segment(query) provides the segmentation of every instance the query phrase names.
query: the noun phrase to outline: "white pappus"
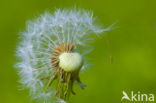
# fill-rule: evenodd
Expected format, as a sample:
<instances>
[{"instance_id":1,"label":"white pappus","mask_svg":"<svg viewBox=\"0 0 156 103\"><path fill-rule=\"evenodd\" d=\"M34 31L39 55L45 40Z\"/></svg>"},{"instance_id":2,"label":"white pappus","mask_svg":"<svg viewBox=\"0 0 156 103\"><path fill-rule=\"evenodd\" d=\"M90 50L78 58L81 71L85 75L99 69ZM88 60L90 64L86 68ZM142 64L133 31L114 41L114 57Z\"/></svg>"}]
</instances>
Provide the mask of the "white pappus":
<instances>
[{"instance_id":1,"label":"white pappus","mask_svg":"<svg viewBox=\"0 0 156 103\"><path fill-rule=\"evenodd\" d=\"M27 26L25 31L21 33L20 38L21 38L15 55L19 58L19 62L15 65L18 69L18 73L20 77L20 83L22 83L24 88L28 88L30 90L30 94L32 98L40 103L52 103L66 101L68 97L70 92L74 94L74 92L72 89L73 82L78 81L83 89L83 85L80 81L78 75L80 70L83 70L87 65L84 54L89 50L84 48L89 45L86 43L91 40L90 34L99 34L110 29L110 28L103 29L101 26L96 25L96 22L92 12L81 9L77 10L78 9L62 9L64 10L57 9L53 14L46 12L36 19L27 22ZM51 85L54 79L58 80L58 84ZM64 88L64 91L61 91L60 88ZM71 62L75 62L71 66L70 65ZM55 85L59 86L57 89ZM67 62L69 59L70 63ZM62 81L63 78L63 83Z\"/></svg>"}]
</instances>

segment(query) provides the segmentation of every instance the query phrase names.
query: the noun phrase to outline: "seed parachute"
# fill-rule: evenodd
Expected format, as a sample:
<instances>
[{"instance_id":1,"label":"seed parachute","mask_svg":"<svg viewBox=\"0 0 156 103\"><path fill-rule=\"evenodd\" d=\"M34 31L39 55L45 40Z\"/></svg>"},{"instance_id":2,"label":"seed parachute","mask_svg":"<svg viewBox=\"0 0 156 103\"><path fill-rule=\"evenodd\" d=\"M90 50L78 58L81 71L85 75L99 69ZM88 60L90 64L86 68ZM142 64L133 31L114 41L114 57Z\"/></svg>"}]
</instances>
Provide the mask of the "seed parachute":
<instances>
[{"instance_id":1,"label":"seed parachute","mask_svg":"<svg viewBox=\"0 0 156 103\"><path fill-rule=\"evenodd\" d=\"M103 29L101 26L96 25L96 21L93 17L93 13L82 9L64 9L62 10L58 9L53 13L47 12L41 15L37 18L33 20L28 21L26 26L26 30L21 33L20 37L21 41L19 43L17 50L16 55L19 59L19 62L15 65L18 69L18 73L20 77L20 82L24 88L29 88L32 99L40 103L59 103L57 102L64 103L68 100L70 95L75 93L73 87L76 82L80 85L81 88L84 88L85 86L80 80L79 73L87 67L87 60L84 55L89 52L89 42L92 41L91 34L95 34L97 35L105 31L108 31L110 28Z\"/></svg>"}]
</instances>

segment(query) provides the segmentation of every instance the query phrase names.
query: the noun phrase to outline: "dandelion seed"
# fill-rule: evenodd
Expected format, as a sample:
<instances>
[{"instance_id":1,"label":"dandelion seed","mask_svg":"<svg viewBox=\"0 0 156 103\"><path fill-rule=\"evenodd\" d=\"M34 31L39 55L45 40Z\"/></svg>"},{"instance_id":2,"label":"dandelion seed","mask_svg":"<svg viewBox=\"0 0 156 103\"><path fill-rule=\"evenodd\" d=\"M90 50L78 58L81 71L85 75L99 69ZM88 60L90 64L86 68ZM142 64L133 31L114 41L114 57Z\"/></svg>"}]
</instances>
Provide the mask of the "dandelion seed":
<instances>
[{"instance_id":1,"label":"dandelion seed","mask_svg":"<svg viewBox=\"0 0 156 103\"><path fill-rule=\"evenodd\" d=\"M87 41L89 41L92 39L88 36L91 34L99 34L109 29L103 29L99 26L95 25L95 20L93 17L93 13L83 10L70 9L66 9L62 10L58 9L52 14L47 12L36 19L27 23L27 27L25 32L23 32L21 38L22 38L21 42L18 46L18 49L16 54L20 60L17 64L17 68L19 68L19 75L21 79L20 81L25 88L29 88L32 99L34 99L41 103L54 103L58 102L65 103L68 99L71 93L74 94L73 86L76 81L82 89L86 86L80 81L79 72L87 65L84 53L88 53L89 49L86 49L87 45Z\"/></svg>"}]
</instances>

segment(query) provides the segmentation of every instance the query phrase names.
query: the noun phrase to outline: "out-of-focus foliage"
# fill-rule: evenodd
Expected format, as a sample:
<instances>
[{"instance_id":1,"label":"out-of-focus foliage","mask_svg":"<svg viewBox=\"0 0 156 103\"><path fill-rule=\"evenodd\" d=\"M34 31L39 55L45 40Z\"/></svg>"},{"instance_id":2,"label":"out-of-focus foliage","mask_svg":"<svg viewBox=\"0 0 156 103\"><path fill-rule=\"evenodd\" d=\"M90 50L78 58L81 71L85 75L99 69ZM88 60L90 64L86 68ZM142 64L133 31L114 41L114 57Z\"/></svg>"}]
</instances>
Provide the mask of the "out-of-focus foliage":
<instances>
[{"instance_id":1,"label":"out-of-focus foliage","mask_svg":"<svg viewBox=\"0 0 156 103\"><path fill-rule=\"evenodd\" d=\"M16 45L19 39L17 34L25 29L25 24L28 19L32 19L47 10L53 11L57 8L65 8L76 7L83 8L88 10L92 10L98 18L100 24L105 24L106 27L116 22L114 30L108 32L100 37L96 37L96 42L91 44L94 46L94 50L88 55L90 60L94 65L91 65L89 69L84 73L80 74L83 81L87 86L85 90L81 90L78 86L74 88L77 94L70 99L70 103L121 103L122 92L123 90L128 92L132 91L140 91L144 93L152 93L156 94L156 45L156 12L155 14L156 6L156 0L95 0L41 0L1 0L0 3L0 64L0 103L30 103L28 91L27 90L23 91L19 90L20 84L17 82L19 78L18 77L16 71L13 67L16 61L15 54ZM110 55L113 59L111 65L110 61Z\"/></svg>"}]
</instances>

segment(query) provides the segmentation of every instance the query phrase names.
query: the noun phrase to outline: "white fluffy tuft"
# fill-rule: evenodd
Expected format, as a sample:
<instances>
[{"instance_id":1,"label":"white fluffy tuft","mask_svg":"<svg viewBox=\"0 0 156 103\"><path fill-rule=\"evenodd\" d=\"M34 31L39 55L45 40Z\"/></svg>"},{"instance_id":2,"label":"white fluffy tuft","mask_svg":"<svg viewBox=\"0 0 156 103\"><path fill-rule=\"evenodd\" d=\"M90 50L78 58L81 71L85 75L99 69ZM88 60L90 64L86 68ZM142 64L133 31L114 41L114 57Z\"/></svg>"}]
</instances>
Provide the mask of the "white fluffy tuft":
<instances>
[{"instance_id":1,"label":"white fluffy tuft","mask_svg":"<svg viewBox=\"0 0 156 103\"><path fill-rule=\"evenodd\" d=\"M26 31L22 33L21 38L22 39L18 46L17 52L16 54L17 56L20 60L16 65L19 70L20 81L23 85L25 88L29 88L30 90L31 97L34 99L38 99L41 103L54 103L52 96L54 95L54 92L53 87L47 94L44 89L47 83L48 82L42 81L38 78L45 76L54 72L54 69L52 69L51 62L51 55L54 48L62 43L69 42L75 43L82 47L87 44L86 41L90 40L89 35L90 34L92 33L97 34L101 33L107 29L102 29L101 27L94 24L95 20L93 17L93 13L83 10L70 9L66 9L62 10L58 9L52 14L48 12L45 13L38 18L32 21L28 21L27 24ZM83 53L86 51L83 51L79 53Z\"/></svg>"}]
</instances>

